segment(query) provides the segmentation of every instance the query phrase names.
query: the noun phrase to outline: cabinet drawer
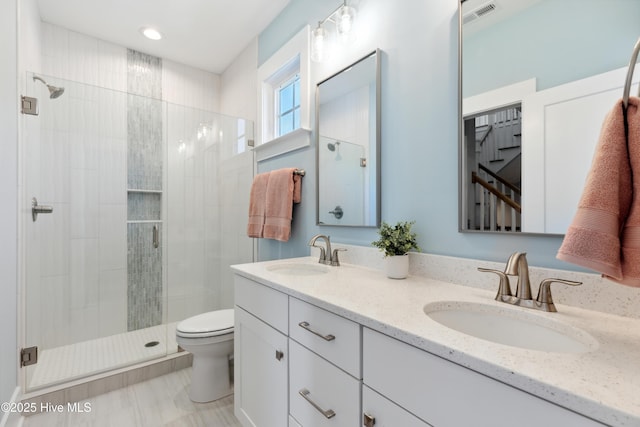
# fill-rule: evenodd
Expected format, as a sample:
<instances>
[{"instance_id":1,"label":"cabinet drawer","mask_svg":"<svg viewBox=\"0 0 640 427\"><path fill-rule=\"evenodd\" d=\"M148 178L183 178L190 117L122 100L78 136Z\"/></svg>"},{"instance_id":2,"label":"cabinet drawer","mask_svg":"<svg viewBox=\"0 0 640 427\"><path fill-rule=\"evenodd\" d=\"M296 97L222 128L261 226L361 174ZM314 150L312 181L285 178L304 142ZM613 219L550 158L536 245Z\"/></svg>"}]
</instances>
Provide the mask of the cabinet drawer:
<instances>
[{"instance_id":1,"label":"cabinet drawer","mask_svg":"<svg viewBox=\"0 0 640 427\"><path fill-rule=\"evenodd\" d=\"M288 320L287 316L288 306L288 296L285 294L253 281L238 275L234 275L235 291L235 304L244 309L268 324L286 335L288 334Z\"/></svg>"},{"instance_id":2,"label":"cabinet drawer","mask_svg":"<svg viewBox=\"0 0 640 427\"><path fill-rule=\"evenodd\" d=\"M431 427L431 426L366 386L363 386L363 417L367 416L372 417L368 424L377 427ZM366 425L363 419L363 425Z\"/></svg>"},{"instance_id":3,"label":"cabinet drawer","mask_svg":"<svg viewBox=\"0 0 640 427\"><path fill-rule=\"evenodd\" d=\"M290 414L304 427L334 426L347 427L361 425L360 410L360 381L352 377L346 373L294 341L289 339L289 396Z\"/></svg>"},{"instance_id":4,"label":"cabinet drawer","mask_svg":"<svg viewBox=\"0 0 640 427\"><path fill-rule=\"evenodd\" d=\"M373 389L432 425L439 427L455 427L471 425L481 427L535 427L551 425L558 426L603 427L601 424L534 396L387 336L365 328L363 332L363 382Z\"/></svg>"},{"instance_id":5,"label":"cabinet drawer","mask_svg":"<svg viewBox=\"0 0 640 427\"><path fill-rule=\"evenodd\" d=\"M361 378L361 346L360 325L322 309L294 298L290 298L289 307L289 332L290 337L341 368L357 378Z\"/></svg>"}]
</instances>

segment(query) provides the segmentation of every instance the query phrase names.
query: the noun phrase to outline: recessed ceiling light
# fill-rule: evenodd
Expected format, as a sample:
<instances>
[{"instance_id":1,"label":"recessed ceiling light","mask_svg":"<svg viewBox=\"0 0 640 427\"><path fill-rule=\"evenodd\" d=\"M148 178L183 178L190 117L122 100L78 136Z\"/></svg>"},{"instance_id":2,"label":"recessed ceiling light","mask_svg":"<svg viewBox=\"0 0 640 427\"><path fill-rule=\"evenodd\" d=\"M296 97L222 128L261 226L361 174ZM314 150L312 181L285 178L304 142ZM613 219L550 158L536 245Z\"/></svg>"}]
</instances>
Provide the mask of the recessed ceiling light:
<instances>
[{"instance_id":1,"label":"recessed ceiling light","mask_svg":"<svg viewBox=\"0 0 640 427\"><path fill-rule=\"evenodd\" d=\"M162 34L157 30L153 28L149 27L142 27L141 29L140 27L140 32L146 37L149 39L154 40L158 40L162 39Z\"/></svg>"}]
</instances>

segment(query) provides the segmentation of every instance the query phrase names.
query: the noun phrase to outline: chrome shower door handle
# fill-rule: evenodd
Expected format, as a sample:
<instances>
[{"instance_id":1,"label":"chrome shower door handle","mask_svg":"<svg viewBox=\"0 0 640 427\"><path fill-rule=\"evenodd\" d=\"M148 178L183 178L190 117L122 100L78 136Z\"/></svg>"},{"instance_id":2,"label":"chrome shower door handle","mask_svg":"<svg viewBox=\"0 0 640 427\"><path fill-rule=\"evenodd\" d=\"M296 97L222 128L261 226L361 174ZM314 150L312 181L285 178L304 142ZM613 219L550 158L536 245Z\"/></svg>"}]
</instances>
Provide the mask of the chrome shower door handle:
<instances>
[{"instance_id":1,"label":"chrome shower door handle","mask_svg":"<svg viewBox=\"0 0 640 427\"><path fill-rule=\"evenodd\" d=\"M154 225L153 228L152 232L153 234L153 246L154 248L158 248L159 246L159 229L157 225Z\"/></svg>"},{"instance_id":2,"label":"chrome shower door handle","mask_svg":"<svg viewBox=\"0 0 640 427\"><path fill-rule=\"evenodd\" d=\"M34 196L32 199L32 210L31 208L33 222L35 222L37 219L38 214L49 214L53 213L53 207L48 205L39 205L37 200Z\"/></svg>"}]
</instances>

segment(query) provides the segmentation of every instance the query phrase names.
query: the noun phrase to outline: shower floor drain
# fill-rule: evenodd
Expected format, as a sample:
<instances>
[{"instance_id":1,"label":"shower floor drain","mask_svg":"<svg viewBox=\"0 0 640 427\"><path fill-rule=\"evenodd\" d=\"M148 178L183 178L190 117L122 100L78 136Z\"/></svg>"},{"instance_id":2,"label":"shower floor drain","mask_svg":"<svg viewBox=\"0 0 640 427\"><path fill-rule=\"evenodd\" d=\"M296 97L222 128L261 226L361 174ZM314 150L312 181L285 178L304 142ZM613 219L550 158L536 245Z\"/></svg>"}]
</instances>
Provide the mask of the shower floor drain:
<instances>
[{"instance_id":1,"label":"shower floor drain","mask_svg":"<svg viewBox=\"0 0 640 427\"><path fill-rule=\"evenodd\" d=\"M159 341L152 341L147 343L146 342L145 347L154 347L158 345L159 343Z\"/></svg>"}]
</instances>

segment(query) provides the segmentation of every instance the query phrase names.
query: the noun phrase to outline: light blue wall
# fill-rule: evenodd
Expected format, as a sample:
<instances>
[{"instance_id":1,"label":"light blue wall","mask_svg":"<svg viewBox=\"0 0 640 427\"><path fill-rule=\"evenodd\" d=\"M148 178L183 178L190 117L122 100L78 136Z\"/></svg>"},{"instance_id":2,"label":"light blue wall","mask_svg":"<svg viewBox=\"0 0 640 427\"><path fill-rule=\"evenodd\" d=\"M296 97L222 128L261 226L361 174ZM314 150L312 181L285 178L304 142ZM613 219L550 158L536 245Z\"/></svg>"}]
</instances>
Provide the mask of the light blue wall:
<instances>
[{"instance_id":1,"label":"light blue wall","mask_svg":"<svg viewBox=\"0 0 640 427\"><path fill-rule=\"evenodd\" d=\"M464 71L463 76L464 96L470 96L537 76L538 91L565 83L626 66L629 62L631 51L640 33L640 0L545 0L507 20L465 37L463 48Z\"/></svg>"},{"instance_id":2,"label":"light blue wall","mask_svg":"<svg viewBox=\"0 0 640 427\"><path fill-rule=\"evenodd\" d=\"M514 251L526 251L531 264L573 270L571 265L555 260L555 254L561 242L561 236L507 236L458 233L458 0L403 0L401 4L387 0L360 0L359 17L366 17L374 24L365 38L371 45L354 48L352 60L359 58L363 52L379 47L382 52L382 216L384 221L415 220L420 246L428 253L503 261ZM329 234L334 241L368 246L376 237L376 229L321 227L315 225L315 148L311 147L259 163L258 172L284 167L304 167L309 172L303 181L303 203L294 209L292 239L287 243L259 240L259 260L308 255L307 240L316 233ZM259 58L268 58L287 40L286 35L295 34L306 22L313 26L339 5L339 0L292 0L286 10L259 37ZM316 79L330 75L327 69L314 73Z\"/></svg>"}]
</instances>

